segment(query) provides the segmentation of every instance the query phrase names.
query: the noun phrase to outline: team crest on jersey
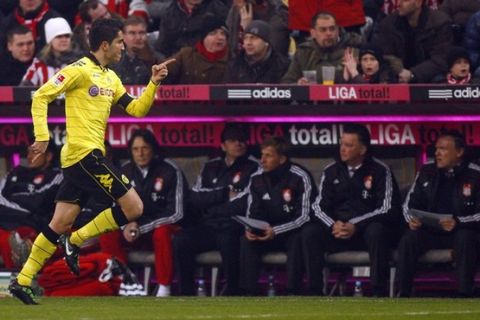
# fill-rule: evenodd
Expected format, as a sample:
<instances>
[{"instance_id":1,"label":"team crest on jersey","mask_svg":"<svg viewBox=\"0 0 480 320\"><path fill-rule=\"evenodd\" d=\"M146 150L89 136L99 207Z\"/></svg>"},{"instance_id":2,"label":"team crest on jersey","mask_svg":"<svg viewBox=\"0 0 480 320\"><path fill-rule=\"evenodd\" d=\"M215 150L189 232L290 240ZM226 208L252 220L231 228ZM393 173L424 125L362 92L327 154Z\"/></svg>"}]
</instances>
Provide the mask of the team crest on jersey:
<instances>
[{"instance_id":1,"label":"team crest on jersey","mask_svg":"<svg viewBox=\"0 0 480 320\"><path fill-rule=\"evenodd\" d=\"M156 178L154 185L154 190L157 192L161 191L163 187L163 178Z\"/></svg>"},{"instance_id":2,"label":"team crest on jersey","mask_svg":"<svg viewBox=\"0 0 480 320\"><path fill-rule=\"evenodd\" d=\"M44 175L42 174L35 176L33 180L33 183L37 185L41 184L42 182L43 184L44 179Z\"/></svg>"},{"instance_id":3,"label":"team crest on jersey","mask_svg":"<svg viewBox=\"0 0 480 320\"><path fill-rule=\"evenodd\" d=\"M236 173L235 173L232 180L233 184L235 184L239 182L241 177L241 171L240 171Z\"/></svg>"},{"instance_id":4,"label":"team crest on jersey","mask_svg":"<svg viewBox=\"0 0 480 320\"><path fill-rule=\"evenodd\" d=\"M92 85L89 89L88 91L89 95L93 97L98 96L99 92L99 87L96 85Z\"/></svg>"},{"instance_id":5,"label":"team crest on jersey","mask_svg":"<svg viewBox=\"0 0 480 320\"><path fill-rule=\"evenodd\" d=\"M471 194L472 185L470 183L466 183L464 184L463 185L463 195L466 197L470 197L472 193Z\"/></svg>"},{"instance_id":6,"label":"team crest on jersey","mask_svg":"<svg viewBox=\"0 0 480 320\"><path fill-rule=\"evenodd\" d=\"M127 184L130 182L128 178L123 174L122 174L121 178L124 183Z\"/></svg>"},{"instance_id":7,"label":"team crest on jersey","mask_svg":"<svg viewBox=\"0 0 480 320\"><path fill-rule=\"evenodd\" d=\"M61 74L58 74L54 80L54 84L58 86L62 84L64 82L65 78L65 76Z\"/></svg>"},{"instance_id":8,"label":"team crest on jersey","mask_svg":"<svg viewBox=\"0 0 480 320\"><path fill-rule=\"evenodd\" d=\"M291 202L292 198L292 193L291 189L284 189L282 192L282 194L284 201L288 203L289 202Z\"/></svg>"},{"instance_id":9,"label":"team crest on jersey","mask_svg":"<svg viewBox=\"0 0 480 320\"><path fill-rule=\"evenodd\" d=\"M372 176L368 176L364 177L364 187L368 190L370 190L372 188L373 178Z\"/></svg>"}]
</instances>

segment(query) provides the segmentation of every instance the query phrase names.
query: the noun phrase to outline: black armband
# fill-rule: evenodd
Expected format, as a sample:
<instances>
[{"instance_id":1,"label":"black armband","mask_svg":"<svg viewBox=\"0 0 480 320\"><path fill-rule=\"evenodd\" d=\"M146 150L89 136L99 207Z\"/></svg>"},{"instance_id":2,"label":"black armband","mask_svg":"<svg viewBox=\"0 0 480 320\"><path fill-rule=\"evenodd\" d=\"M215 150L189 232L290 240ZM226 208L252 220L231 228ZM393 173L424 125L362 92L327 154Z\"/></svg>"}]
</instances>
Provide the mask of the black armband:
<instances>
[{"instance_id":1,"label":"black armband","mask_svg":"<svg viewBox=\"0 0 480 320\"><path fill-rule=\"evenodd\" d=\"M128 93L123 93L125 94L121 96L117 103L118 105L124 109L126 109L126 108L128 105L133 99Z\"/></svg>"}]
</instances>

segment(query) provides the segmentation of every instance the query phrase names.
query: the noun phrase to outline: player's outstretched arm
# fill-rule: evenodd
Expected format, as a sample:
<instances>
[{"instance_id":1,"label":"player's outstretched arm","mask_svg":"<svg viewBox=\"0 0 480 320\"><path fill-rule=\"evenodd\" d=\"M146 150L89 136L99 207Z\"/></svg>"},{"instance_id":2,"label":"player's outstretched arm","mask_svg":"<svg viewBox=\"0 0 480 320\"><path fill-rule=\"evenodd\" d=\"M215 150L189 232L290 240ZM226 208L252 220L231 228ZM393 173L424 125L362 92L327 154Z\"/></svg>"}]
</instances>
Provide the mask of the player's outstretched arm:
<instances>
[{"instance_id":1,"label":"player's outstretched arm","mask_svg":"<svg viewBox=\"0 0 480 320\"><path fill-rule=\"evenodd\" d=\"M170 59L158 65L152 65L152 73L151 80L147 86L145 90L140 97L131 101L127 106L125 110L129 114L136 117L142 117L148 114L149 111L154 100L157 87L163 79L165 79L168 75L168 70L167 65L176 61L176 59Z\"/></svg>"}]
</instances>

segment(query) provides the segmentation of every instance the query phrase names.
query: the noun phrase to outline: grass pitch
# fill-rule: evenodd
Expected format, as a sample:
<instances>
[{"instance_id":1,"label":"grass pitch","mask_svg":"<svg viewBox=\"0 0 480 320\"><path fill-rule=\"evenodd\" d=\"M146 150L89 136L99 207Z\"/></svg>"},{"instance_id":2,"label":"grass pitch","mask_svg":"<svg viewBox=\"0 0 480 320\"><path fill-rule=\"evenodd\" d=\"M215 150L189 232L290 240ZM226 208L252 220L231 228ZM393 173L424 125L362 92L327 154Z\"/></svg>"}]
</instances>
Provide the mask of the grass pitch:
<instances>
[{"instance_id":1,"label":"grass pitch","mask_svg":"<svg viewBox=\"0 0 480 320\"><path fill-rule=\"evenodd\" d=\"M56 319L66 320L70 319L91 320L127 319L131 320L138 319L293 319L297 320L310 319L337 319L341 320L378 319L433 319L437 320L448 319L480 319L480 301L476 299L382 299L356 298L314 298L310 297L236 298L181 298L175 297L158 299L149 298L100 297L76 298L39 298L40 306L26 306L11 298L0 299L0 320L21 319Z\"/></svg>"}]
</instances>

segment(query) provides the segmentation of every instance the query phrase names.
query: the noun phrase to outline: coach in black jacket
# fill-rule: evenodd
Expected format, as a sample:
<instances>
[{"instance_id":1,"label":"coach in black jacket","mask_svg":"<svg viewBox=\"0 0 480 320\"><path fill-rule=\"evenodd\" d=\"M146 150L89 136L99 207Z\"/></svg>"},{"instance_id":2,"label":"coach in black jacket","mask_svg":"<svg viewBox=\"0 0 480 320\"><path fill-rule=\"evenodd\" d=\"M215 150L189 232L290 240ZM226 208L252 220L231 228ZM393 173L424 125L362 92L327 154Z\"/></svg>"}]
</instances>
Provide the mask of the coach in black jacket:
<instances>
[{"instance_id":1,"label":"coach in black jacket","mask_svg":"<svg viewBox=\"0 0 480 320\"><path fill-rule=\"evenodd\" d=\"M235 125L227 125L221 135L223 156L212 159L206 163L191 191L192 212L198 222L193 226L180 231L174 238L175 257L177 271L180 278L180 293L184 295L191 295L195 293L194 279L195 267L195 254L211 250L219 250L222 257L222 267L225 273L227 285L223 293L225 295L238 295L239 259L239 239L242 232L242 227L230 217L237 215L245 215L246 205L246 197L242 197L246 191L251 175L258 170L259 165L258 160L247 154L247 134L242 127Z\"/></svg>"},{"instance_id":2,"label":"coach in black jacket","mask_svg":"<svg viewBox=\"0 0 480 320\"><path fill-rule=\"evenodd\" d=\"M322 175L319 188L319 194L313 206L315 217L314 222L307 225L302 229L303 243L308 280L308 287L312 294L321 294L323 285L321 271L324 266L324 253L350 250L368 250L370 256L371 282L374 296L382 296L386 294L389 266L389 250L394 244L396 229L400 220L400 196L397 184L390 169L384 163L369 155L370 135L366 127L358 124L346 124L341 138L340 151L340 159L327 166Z\"/></svg>"},{"instance_id":3,"label":"coach in black jacket","mask_svg":"<svg viewBox=\"0 0 480 320\"><path fill-rule=\"evenodd\" d=\"M126 260L125 247L143 248L153 248L155 255L155 269L158 286L156 296L161 297L170 296L170 287L173 277L173 257L171 239L178 226L176 225L185 215L188 192L188 184L182 172L173 161L160 156L159 145L153 133L146 129L139 129L133 132L128 144L131 155L132 161L124 165L120 171L130 178L133 186L141 198L144 208L142 216L137 220L128 223L123 230L123 238L121 231L112 232L101 236L102 250L113 254L122 260ZM125 241L133 244L125 246Z\"/></svg>"},{"instance_id":4,"label":"coach in black jacket","mask_svg":"<svg viewBox=\"0 0 480 320\"><path fill-rule=\"evenodd\" d=\"M272 137L261 144L261 158L262 170L252 176L248 197L247 217L262 220L268 222L270 226L260 235L249 230L245 230L245 236L241 240L241 285L247 295L256 295L258 278L261 268L260 260L262 254L269 251L287 250L287 292L292 293L300 293L302 278L302 259L300 239L300 227L309 220L311 209L311 204L316 195L316 188L311 175L307 170L294 163L290 162L288 155L288 146L286 140L280 137Z\"/></svg>"},{"instance_id":5,"label":"coach in black jacket","mask_svg":"<svg viewBox=\"0 0 480 320\"><path fill-rule=\"evenodd\" d=\"M403 211L408 227L399 244L398 279L400 287L400 296L410 296L411 292L416 263L419 256L428 250L434 248L453 248L453 252L458 280L458 291L460 296L472 296L474 286L474 275L477 267L480 222L480 165L464 161L464 156L466 143L464 137L456 131L449 131L441 135L436 142L435 163L427 163L421 169L404 203ZM420 220L408 214L411 208L443 214L453 214L453 219L441 219L437 227L430 227L422 224Z\"/></svg>"}]
</instances>

